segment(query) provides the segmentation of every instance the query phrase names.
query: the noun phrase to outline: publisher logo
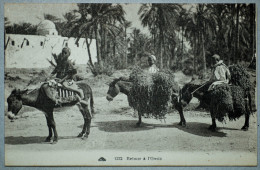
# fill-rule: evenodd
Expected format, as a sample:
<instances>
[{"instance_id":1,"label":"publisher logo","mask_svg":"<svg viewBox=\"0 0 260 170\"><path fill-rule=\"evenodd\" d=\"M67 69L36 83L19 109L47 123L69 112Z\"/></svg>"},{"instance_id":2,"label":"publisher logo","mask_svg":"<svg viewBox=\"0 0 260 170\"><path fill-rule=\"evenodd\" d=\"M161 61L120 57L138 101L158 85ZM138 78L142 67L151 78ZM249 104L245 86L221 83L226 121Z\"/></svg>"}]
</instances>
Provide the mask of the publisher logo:
<instances>
[{"instance_id":1,"label":"publisher logo","mask_svg":"<svg viewBox=\"0 0 260 170\"><path fill-rule=\"evenodd\" d=\"M97 160L100 161L105 161L107 160L103 157L101 157Z\"/></svg>"}]
</instances>

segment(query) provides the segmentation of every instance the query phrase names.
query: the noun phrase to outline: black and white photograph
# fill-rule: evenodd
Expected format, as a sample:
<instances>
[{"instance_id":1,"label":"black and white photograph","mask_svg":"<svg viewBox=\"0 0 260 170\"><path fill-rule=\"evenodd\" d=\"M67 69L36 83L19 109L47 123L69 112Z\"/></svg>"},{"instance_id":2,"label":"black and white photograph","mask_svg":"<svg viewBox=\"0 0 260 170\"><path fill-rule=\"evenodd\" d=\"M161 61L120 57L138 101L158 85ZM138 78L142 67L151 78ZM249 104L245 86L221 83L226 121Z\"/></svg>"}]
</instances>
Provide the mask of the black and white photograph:
<instances>
[{"instance_id":1,"label":"black and white photograph","mask_svg":"<svg viewBox=\"0 0 260 170\"><path fill-rule=\"evenodd\" d=\"M6 167L33 166L85 166L89 167L120 166L246 166L257 167L257 130L258 126L257 101L257 3L197 3L140 3L114 3L108 2L96 3L63 3L56 1L46 3L37 2L4 3L4 31L2 40L4 44L4 121L4 163Z\"/></svg>"}]
</instances>

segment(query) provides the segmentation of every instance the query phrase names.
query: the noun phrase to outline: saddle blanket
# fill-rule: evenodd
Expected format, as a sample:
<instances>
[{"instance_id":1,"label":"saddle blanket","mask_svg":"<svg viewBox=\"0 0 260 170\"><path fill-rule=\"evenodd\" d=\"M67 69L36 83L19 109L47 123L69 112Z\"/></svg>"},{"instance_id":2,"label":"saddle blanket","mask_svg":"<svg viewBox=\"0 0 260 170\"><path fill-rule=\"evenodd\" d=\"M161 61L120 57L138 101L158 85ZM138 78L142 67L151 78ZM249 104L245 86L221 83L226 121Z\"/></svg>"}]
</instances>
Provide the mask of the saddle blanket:
<instances>
[{"instance_id":1,"label":"saddle blanket","mask_svg":"<svg viewBox=\"0 0 260 170\"><path fill-rule=\"evenodd\" d=\"M78 97L76 96L79 96L76 92L69 90L58 87L56 90L56 94L55 97L62 103L66 103L74 101L76 101Z\"/></svg>"}]
</instances>

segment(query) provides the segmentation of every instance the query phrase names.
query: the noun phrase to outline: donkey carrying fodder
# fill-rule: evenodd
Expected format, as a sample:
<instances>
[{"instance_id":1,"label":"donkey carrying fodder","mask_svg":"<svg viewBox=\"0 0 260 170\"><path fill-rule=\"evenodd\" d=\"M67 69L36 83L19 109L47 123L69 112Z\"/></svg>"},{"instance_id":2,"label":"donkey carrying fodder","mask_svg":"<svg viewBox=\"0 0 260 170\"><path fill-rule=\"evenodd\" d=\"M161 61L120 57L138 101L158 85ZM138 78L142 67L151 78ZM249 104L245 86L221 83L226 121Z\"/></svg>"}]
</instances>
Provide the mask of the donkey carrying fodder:
<instances>
[{"instance_id":1,"label":"donkey carrying fodder","mask_svg":"<svg viewBox=\"0 0 260 170\"><path fill-rule=\"evenodd\" d=\"M8 107L8 118L12 120L19 118L18 113L22 107L22 105L25 105L36 108L44 112L47 121L47 125L49 130L49 135L44 142L50 142L52 137L52 131L54 134L53 144L58 141L58 135L56 130L56 126L53 114L54 108L64 107L77 105L84 119L84 123L82 131L77 137L87 138L90 132L90 129L92 114L94 114L94 104L92 90L87 83L83 81L75 82L83 90L84 96L84 100L87 102L90 98L90 102L91 114L88 109L88 105L84 105L76 100L75 93L76 92L66 91L62 94L68 95L65 97L70 97L70 100L66 100L68 103L61 103L61 105L57 105L54 101L47 97L44 88L50 88L47 83L43 84L41 87L34 90L30 92L27 90L13 90L10 95L7 99Z\"/></svg>"},{"instance_id":2,"label":"donkey carrying fodder","mask_svg":"<svg viewBox=\"0 0 260 170\"><path fill-rule=\"evenodd\" d=\"M225 84L217 85L214 89L209 91L208 89L210 85L209 83L202 86L193 82L188 83L182 88L181 92L180 101L183 106L187 105L191 100L193 96L206 103L210 112L212 120L212 125L208 128L214 132L216 129L216 119L221 122L223 122L227 116L231 120L235 120L245 114L245 122L241 130L248 130L249 126L249 117L252 112L251 103L251 96L250 91L252 87L250 82L249 77L245 69L238 65L233 65L229 67L231 75L231 81L232 85Z\"/></svg>"},{"instance_id":3,"label":"donkey carrying fodder","mask_svg":"<svg viewBox=\"0 0 260 170\"><path fill-rule=\"evenodd\" d=\"M174 82L173 77L174 76L169 74L171 73L161 72L153 74L148 74L137 68L135 68L132 72L129 79L123 77L116 79L111 83L109 85L109 89L107 93L107 100L112 101L115 96L120 92L121 92L127 95L129 104L133 109L138 111L139 121L137 122L137 126L141 126L140 125L142 121L141 116L145 113L159 119L164 119L165 115L168 111L171 102L177 111L178 110L181 118L180 125L185 126L186 121L184 119L182 106L179 103L178 96L179 86Z\"/></svg>"}]
</instances>

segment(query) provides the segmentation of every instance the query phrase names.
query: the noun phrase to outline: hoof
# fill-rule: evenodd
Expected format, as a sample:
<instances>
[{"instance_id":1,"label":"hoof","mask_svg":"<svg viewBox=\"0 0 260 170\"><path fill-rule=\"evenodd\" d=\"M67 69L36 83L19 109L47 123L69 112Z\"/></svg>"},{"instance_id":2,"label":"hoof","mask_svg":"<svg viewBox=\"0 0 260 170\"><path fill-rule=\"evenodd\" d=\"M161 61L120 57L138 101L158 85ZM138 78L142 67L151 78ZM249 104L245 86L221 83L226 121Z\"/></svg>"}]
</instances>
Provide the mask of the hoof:
<instances>
[{"instance_id":1,"label":"hoof","mask_svg":"<svg viewBox=\"0 0 260 170\"><path fill-rule=\"evenodd\" d=\"M50 144L57 144L58 141L54 141Z\"/></svg>"},{"instance_id":2,"label":"hoof","mask_svg":"<svg viewBox=\"0 0 260 170\"><path fill-rule=\"evenodd\" d=\"M136 125L138 127L140 127L141 123L139 122L137 122Z\"/></svg>"},{"instance_id":3,"label":"hoof","mask_svg":"<svg viewBox=\"0 0 260 170\"><path fill-rule=\"evenodd\" d=\"M50 142L51 140L51 138L49 137L47 137L44 142Z\"/></svg>"},{"instance_id":4,"label":"hoof","mask_svg":"<svg viewBox=\"0 0 260 170\"><path fill-rule=\"evenodd\" d=\"M248 128L248 126L243 126L241 129L241 130L248 131L249 126Z\"/></svg>"},{"instance_id":5,"label":"hoof","mask_svg":"<svg viewBox=\"0 0 260 170\"><path fill-rule=\"evenodd\" d=\"M81 139L84 140L88 138L88 134L83 134L85 135L82 135Z\"/></svg>"},{"instance_id":6,"label":"hoof","mask_svg":"<svg viewBox=\"0 0 260 170\"><path fill-rule=\"evenodd\" d=\"M52 144L56 144L58 141L58 139L56 138L54 138Z\"/></svg>"},{"instance_id":7,"label":"hoof","mask_svg":"<svg viewBox=\"0 0 260 170\"><path fill-rule=\"evenodd\" d=\"M217 131L216 130L216 126L211 125L211 127L210 125L208 129L212 131L213 132Z\"/></svg>"},{"instance_id":8,"label":"hoof","mask_svg":"<svg viewBox=\"0 0 260 170\"><path fill-rule=\"evenodd\" d=\"M82 131L81 133L79 133L77 137L82 137L83 135Z\"/></svg>"},{"instance_id":9,"label":"hoof","mask_svg":"<svg viewBox=\"0 0 260 170\"><path fill-rule=\"evenodd\" d=\"M179 122L178 126L179 125L185 127L186 127L186 122L182 122L183 121Z\"/></svg>"}]
</instances>

